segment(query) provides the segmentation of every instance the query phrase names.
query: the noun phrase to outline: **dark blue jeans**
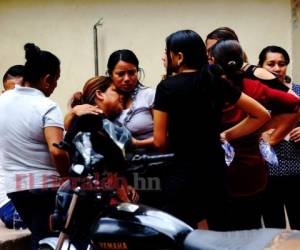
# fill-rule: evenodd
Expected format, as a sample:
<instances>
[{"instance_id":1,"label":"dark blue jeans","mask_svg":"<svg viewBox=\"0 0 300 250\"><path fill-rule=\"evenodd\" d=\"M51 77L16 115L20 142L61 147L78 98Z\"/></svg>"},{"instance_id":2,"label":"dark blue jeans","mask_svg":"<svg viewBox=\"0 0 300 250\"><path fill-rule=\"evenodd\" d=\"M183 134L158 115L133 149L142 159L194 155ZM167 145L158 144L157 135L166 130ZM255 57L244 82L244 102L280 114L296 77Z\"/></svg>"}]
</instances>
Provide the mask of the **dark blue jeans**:
<instances>
[{"instance_id":1,"label":"dark blue jeans","mask_svg":"<svg viewBox=\"0 0 300 250\"><path fill-rule=\"evenodd\" d=\"M15 210L15 208L11 200L5 204L5 205L0 208L0 218L4 223L7 228L12 229L13 227L13 217Z\"/></svg>"},{"instance_id":2,"label":"dark blue jeans","mask_svg":"<svg viewBox=\"0 0 300 250\"><path fill-rule=\"evenodd\" d=\"M54 211L55 206L55 202L56 190L51 189L49 190L36 189L34 190L29 190L11 193L8 194L8 196L12 201L24 222L25 222L32 234L31 236L32 240L32 250L38 249L38 241L46 237L57 235L51 232L49 226L49 218L50 214Z\"/></svg>"}]
</instances>

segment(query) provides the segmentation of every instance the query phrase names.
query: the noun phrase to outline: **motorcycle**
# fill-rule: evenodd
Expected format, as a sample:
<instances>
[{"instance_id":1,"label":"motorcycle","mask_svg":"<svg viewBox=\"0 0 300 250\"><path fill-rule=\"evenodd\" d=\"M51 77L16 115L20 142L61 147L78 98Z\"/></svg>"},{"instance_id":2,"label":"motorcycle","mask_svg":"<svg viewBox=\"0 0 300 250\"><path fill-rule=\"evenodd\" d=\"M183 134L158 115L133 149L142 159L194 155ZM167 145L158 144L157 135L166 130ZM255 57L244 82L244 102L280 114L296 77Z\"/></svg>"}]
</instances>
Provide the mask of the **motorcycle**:
<instances>
[{"instance_id":1,"label":"motorcycle","mask_svg":"<svg viewBox=\"0 0 300 250\"><path fill-rule=\"evenodd\" d=\"M58 189L56 200L56 208L51 217L52 230L61 232L58 238L47 238L40 241L40 250L76 250L80 249L97 250L198 250L223 250L240 249L251 250L264 249L278 243L278 239L285 243L295 241L295 246L300 244L300 231L287 231L279 229L264 229L226 232L219 232L207 230L195 230L180 220L162 211L144 205L127 202L121 202L119 192L124 184L124 178L118 179L109 171L117 171L126 174L157 166L166 161L172 160L173 154L159 155L135 155L126 161L121 149L129 138L122 132L116 133L116 127L105 119L101 119L101 129L96 131L88 131L79 124L75 130L71 132L71 136L66 135L65 140L58 147L72 149L73 163L70 169L70 176ZM115 165L107 171L107 166L111 164L127 165L123 168L116 169ZM109 144L99 146L95 146L95 142L100 140ZM106 159L113 155L112 159Z\"/></svg>"}]
</instances>

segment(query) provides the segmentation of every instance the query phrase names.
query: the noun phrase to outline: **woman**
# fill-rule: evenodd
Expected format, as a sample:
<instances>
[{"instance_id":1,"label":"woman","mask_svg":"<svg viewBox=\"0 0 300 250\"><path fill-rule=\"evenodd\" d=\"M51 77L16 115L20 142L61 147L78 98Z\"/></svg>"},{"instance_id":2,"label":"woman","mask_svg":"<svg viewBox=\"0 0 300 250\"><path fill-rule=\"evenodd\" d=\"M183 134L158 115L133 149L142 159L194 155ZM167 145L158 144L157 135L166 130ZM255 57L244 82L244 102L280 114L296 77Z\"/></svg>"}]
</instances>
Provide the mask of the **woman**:
<instances>
[{"instance_id":1,"label":"woman","mask_svg":"<svg viewBox=\"0 0 300 250\"><path fill-rule=\"evenodd\" d=\"M285 228L286 226L284 207L285 207L291 229L300 229L300 214L299 216L300 206L297 199L299 195L300 185L300 127L298 126L292 129L286 138L274 147L279 162L278 166L269 165L269 178L263 201L264 207L263 219L266 227L281 228ZM300 86L286 81L286 74L290 59L288 53L282 47L274 46L267 46L260 52L258 65L268 70L277 76L281 80L282 84L293 90L299 97L300 94Z\"/></svg>"},{"instance_id":2,"label":"woman","mask_svg":"<svg viewBox=\"0 0 300 250\"><path fill-rule=\"evenodd\" d=\"M152 113L155 91L152 89L141 84L139 80L138 74L141 70L139 66L139 61L135 54L130 50L123 49L113 52L109 57L107 65L107 72L116 88L123 96L123 109L119 116L114 119L115 123L126 127L131 133L133 138L132 142L133 146L130 153L143 153L154 154L156 153L153 147L153 117ZM159 185L163 180L163 170L159 171L153 169L143 174L135 175L135 178L142 178L148 183L139 189L140 197L140 202L150 206L157 207L161 207L160 189ZM74 117L89 113L95 114L103 112L95 105L84 104L84 105L75 105L65 119L65 127L68 128L70 122ZM152 179L156 182L154 189L152 186Z\"/></svg>"},{"instance_id":3,"label":"woman","mask_svg":"<svg viewBox=\"0 0 300 250\"><path fill-rule=\"evenodd\" d=\"M7 228L17 228L19 227L26 228L25 224L24 223L20 223L20 225L14 225L14 216L18 215L18 213L15 208L11 200L7 197L5 185L5 174L0 164L0 218L4 223ZM3 92L14 88L16 84L19 85L22 83L24 74L24 65L14 65L7 70L3 77Z\"/></svg>"},{"instance_id":4,"label":"woman","mask_svg":"<svg viewBox=\"0 0 300 250\"><path fill-rule=\"evenodd\" d=\"M182 30L169 35L166 40L166 53L163 59L164 63L167 67L167 78L159 83L156 94L154 109L154 145L162 151L167 149L175 153L174 164L169 172L164 190L165 194L164 199L166 203L165 210L190 224L191 226L196 227L197 222L206 218L210 229L219 230L228 229L227 210L226 170L223 150L220 139L221 118L223 107L227 101L238 106L250 115L238 125L224 132L221 137L228 140L241 137L254 131L264 124L269 118L268 112L258 103L239 91L231 87L225 79L219 78L215 81L208 70L205 44L198 34L190 30ZM199 153L199 147L191 147L196 144L203 144ZM222 92L218 86L222 86Z\"/></svg>"},{"instance_id":5,"label":"woman","mask_svg":"<svg viewBox=\"0 0 300 250\"><path fill-rule=\"evenodd\" d=\"M278 85L278 79L271 73L261 67L258 67L254 65L249 65L247 57L246 55L243 51L243 63L241 67L242 71L244 71L246 76L251 79L255 80L259 80L263 83L272 88L278 89L287 92L289 89L284 86ZM208 34L206 38L206 48L209 54L211 47L219 41L224 40L234 40L239 42L238 36L236 34L231 28L227 27L219 27Z\"/></svg>"},{"instance_id":6,"label":"woman","mask_svg":"<svg viewBox=\"0 0 300 250\"><path fill-rule=\"evenodd\" d=\"M57 82L60 76L60 62L58 58L50 52L41 50L33 44L27 44L24 45L26 59L24 77L24 87L18 86L11 90L4 93L0 99L0 130L4 136L0 137L0 144L2 159L0 165L2 165L6 172L6 186L9 198L12 200L17 210L32 233L32 249L37 249L39 240L45 237L49 236L49 216L54 210L56 190L59 184L58 177L67 175L69 166L69 161L67 153L53 146L54 143L59 143L63 138L63 120L61 112L57 104L47 98L51 95L57 85Z\"/></svg>"},{"instance_id":7,"label":"woman","mask_svg":"<svg viewBox=\"0 0 300 250\"><path fill-rule=\"evenodd\" d=\"M112 83L111 79L107 77L103 76L97 76L99 77L94 77L88 80L85 84L83 88L82 93L81 91L74 93L71 99L70 103L71 109L78 105L82 105L86 104L98 107L101 111L108 119L113 120L121 113L123 109L122 105L123 105L122 97L120 96L119 91Z\"/></svg>"},{"instance_id":8,"label":"woman","mask_svg":"<svg viewBox=\"0 0 300 250\"><path fill-rule=\"evenodd\" d=\"M267 183L267 169L264 161L260 153L259 144L260 132L258 131L245 137L229 141L235 150L235 156L228 169L231 200L231 223L234 230L252 229L261 227L261 195ZM269 88L258 81L248 79L241 70L241 66L243 63L243 51L238 42L234 40L225 40L217 43L211 48L210 54L213 63L216 63L211 67L215 68L236 86L246 94L258 101L268 109L273 115L285 112L295 112L292 116L297 116L298 105L300 99L290 94L285 93L281 91ZM225 130L238 124L246 115L243 111L232 105L227 105L223 111L222 128ZM284 132L281 128L272 135L277 137Z\"/></svg>"},{"instance_id":9,"label":"woman","mask_svg":"<svg viewBox=\"0 0 300 250\"><path fill-rule=\"evenodd\" d=\"M123 111L116 121L128 128L136 140L134 143L136 147L151 147L153 144L153 125L152 110L155 92L153 89L143 86L138 79L138 71L140 73L139 62L136 56L132 51L123 49L113 52L108 59L107 67L107 71L117 89L119 89L124 94L124 109Z\"/></svg>"},{"instance_id":10,"label":"woman","mask_svg":"<svg viewBox=\"0 0 300 250\"><path fill-rule=\"evenodd\" d=\"M121 127L114 125L110 122L122 112L123 108L123 97L119 94L119 90L112 84L112 80L108 77L102 76L98 76L90 79L86 82L83 88L82 93L81 91L74 93L71 99L71 107L75 107L77 105L82 105L86 104L96 106L101 109L102 113L105 117L106 123L112 130L113 128L115 134L121 135L127 138L131 136L127 129L123 126ZM111 155L108 151L106 162L112 164L108 164L108 171L117 172L120 168L116 162L118 162L117 156ZM128 186L128 193L131 199L129 200L136 202L138 198L138 196L131 186ZM125 201L129 201L128 197L125 197ZM91 124L98 126L94 122ZM97 128L91 128L92 130ZM93 121L95 121L91 119L87 118ZM110 121L107 120L108 118Z\"/></svg>"},{"instance_id":11,"label":"woman","mask_svg":"<svg viewBox=\"0 0 300 250\"><path fill-rule=\"evenodd\" d=\"M153 89L144 86L139 82L138 74L140 71L139 62L135 54L129 50L124 49L122 50L117 50L110 55L107 65L107 71L117 89L124 95L123 111L114 121L128 128L134 138L133 144L139 148L151 148L153 144L153 126L152 109L155 92ZM101 113L101 109L93 105L77 105L65 118L65 127L68 128L70 122L75 116L79 116L83 114L90 113L94 114Z\"/></svg>"}]
</instances>

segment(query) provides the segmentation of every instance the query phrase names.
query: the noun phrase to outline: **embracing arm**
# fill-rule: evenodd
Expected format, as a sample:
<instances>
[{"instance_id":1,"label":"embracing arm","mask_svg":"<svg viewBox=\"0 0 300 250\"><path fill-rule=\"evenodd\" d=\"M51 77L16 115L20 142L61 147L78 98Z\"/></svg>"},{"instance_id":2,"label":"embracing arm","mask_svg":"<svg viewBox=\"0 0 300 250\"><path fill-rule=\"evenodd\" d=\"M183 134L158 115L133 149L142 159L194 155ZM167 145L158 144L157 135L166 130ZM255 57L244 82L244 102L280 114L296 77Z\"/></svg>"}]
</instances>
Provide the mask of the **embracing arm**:
<instances>
[{"instance_id":1,"label":"embracing arm","mask_svg":"<svg viewBox=\"0 0 300 250\"><path fill-rule=\"evenodd\" d=\"M164 152L167 148L167 137L168 117L168 113L162 111L156 110L154 110L154 134L153 143L154 145L159 151Z\"/></svg>"},{"instance_id":2,"label":"embracing arm","mask_svg":"<svg viewBox=\"0 0 300 250\"><path fill-rule=\"evenodd\" d=\"M296 128L295 127L298 122L300 118L300 108L298 108L297 112L293 113L287 113L279 114L272 116L271 120L264 125L261 129L261 131L265 132L263 134L264 139L267 140L270 145L275 145L282 141L287 134L292 130L292 131L290 135L292 140L296 140L298 138L297 133L298 135L298 129Z\"/></svg>"},{"instance_id":3,"label":"embracing arm","mask_svg":"<svg viewBox=\"0 0 300 250\"><path fill-rule=\"evenodd\" d=\"M235 105L238 109L239 108L249 115L248 116L240 122L226 131L222 132L221 137L223 139L230 140L228 141L242 137L256 131L257 130L270 119L270 115L268 111L260 104L252 98L243 93L242 93Z\"/></svg>"},{"instance_id":4,"label":"embracing arm","mask_svg":"<svg viewBox=\"0 0 300 250\"><path fill-rule=\"evenodd\" d=\"M58 148L54 146L53 147L53 143L59 144L63 139L63 129L58 127L48 127L44 128L44 133L45 137L53 164L55 166L56 170L60 175L61 176L66 176L68 175L69 165L69 157L67 152Z\"/></svg>"},{"instance_id":5,"label":"embracing arm","mask_svg":"<svg viewBox=\"0 0 300 250\"><path fill-rule=\"evenodd\" d=\"M80 116L86 114L93 114L97 115L101 113L103 111L96 106L95 106L88 104L83 104L81 105L77 105L70 110L66 115L64 119L64 126L66 130L69 128L73 120L76 116Z\"/></svg>"},{"instance_id":6,"label":"embracing arm","mask_svg":"<svg viewBox=\"0 0 300 250\"><path fill-rule=\"evenodd\" d=\"M290 133L290 140L295 141L293 142L299 143L300 141L300 127L297 127L293 129Z\"/></svg>"},{"instance_id":7,"label":"embracing arm","mask_svg":"<svg viewBox=\"0 0 300 250\"><path fill-rule=\"evenodd\" d=\"M132 143L135 147L140 148L154 147L153 146L153 136L151 137L146 139L140 140L136 139L132 137Z\"/></svg>"}]
</instances>

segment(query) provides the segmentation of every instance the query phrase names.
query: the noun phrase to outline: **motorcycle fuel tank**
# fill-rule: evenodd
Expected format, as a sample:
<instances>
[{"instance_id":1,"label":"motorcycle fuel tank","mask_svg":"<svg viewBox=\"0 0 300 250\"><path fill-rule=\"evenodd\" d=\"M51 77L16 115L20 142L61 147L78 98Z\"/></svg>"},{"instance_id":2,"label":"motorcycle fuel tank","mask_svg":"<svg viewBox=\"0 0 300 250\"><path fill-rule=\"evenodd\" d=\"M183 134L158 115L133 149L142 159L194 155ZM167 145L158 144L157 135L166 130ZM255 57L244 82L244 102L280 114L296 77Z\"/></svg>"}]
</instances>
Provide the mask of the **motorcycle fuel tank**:
<instances>
[{"instance_id":1,"label":"motorcycle fuel tank","mask_svg":"<svg viewBox=\"0 0 300 250\"><path fill-rule=\"evenodd\" d=\"M128 203L122 203L114 207L108 215L99 219L92 227L91 236L95 249L108 250L163 250L180 249L183 241L187 234L191 232L192 228L176 218L168 214L150 207Z\"/></svg>"}]
</instances>

